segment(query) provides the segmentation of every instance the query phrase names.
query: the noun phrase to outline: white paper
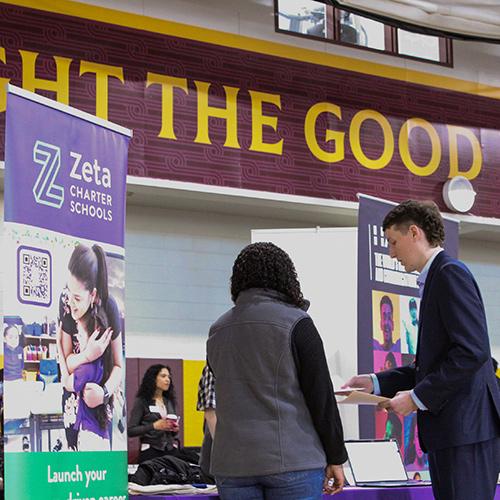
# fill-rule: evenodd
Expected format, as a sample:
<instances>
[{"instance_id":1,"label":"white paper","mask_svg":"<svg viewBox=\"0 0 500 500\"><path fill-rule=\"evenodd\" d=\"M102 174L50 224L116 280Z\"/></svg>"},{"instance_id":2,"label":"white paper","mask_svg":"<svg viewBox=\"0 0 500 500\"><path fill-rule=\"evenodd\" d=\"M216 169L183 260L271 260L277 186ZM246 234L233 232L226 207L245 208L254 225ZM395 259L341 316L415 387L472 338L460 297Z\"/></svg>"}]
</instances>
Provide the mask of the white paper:
<instances>
[{"instance_id":1,"label":"white paper","mask_svg":"<svg viewBox=\"0 0 500 500\"><path fill-rule=\"evenodd\" d=\"M334 394L337 395L344 395L346 396L350 394L351 392L356 391L363 391L363 389L362 388L354 387L346 387L346 388L335 390Z\"/></svg>"}]
</instances>

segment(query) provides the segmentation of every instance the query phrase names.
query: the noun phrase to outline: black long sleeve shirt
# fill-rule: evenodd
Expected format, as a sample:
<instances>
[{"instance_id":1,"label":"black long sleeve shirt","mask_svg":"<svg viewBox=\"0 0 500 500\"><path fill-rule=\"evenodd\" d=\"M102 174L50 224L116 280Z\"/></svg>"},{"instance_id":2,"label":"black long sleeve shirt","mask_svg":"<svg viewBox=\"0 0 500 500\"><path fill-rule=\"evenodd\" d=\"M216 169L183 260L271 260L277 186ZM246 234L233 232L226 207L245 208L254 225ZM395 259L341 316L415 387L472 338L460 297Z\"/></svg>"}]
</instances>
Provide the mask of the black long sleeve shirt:
<instances>
[{"instance_id":1,"label":"black long sleeve shirt","mask_svg":"<svg viewBox=\"0 0 500 500\"><path fill-rule=\"evenodd\" d=\"M326 359L324 348L321 338L311 318L304 318L295 325L291 335L292 352L296 366L300 385L315 428L319 436L326 454L328 464L343 464L347 459L347 454L344 444L343 430Z\"/></svg>"},{"instance_id":2,"label":"black long sleeve shirt","mask_svg":"<svg viewBox=\"0 0 500 500\"><path fill-rule=\"evenodd\" d=\"M324 448L328 464L342 464L348 459L344 443L343 430L332 383L321 338L311 318L307 317L299 321L295 326L291 334L291 343L292 353L296 367L300 386L313 421L314 426ZM211 367L207 364L209 371ZM215 393L212 398L215 400Z\"/></svg>"}]
</instances>

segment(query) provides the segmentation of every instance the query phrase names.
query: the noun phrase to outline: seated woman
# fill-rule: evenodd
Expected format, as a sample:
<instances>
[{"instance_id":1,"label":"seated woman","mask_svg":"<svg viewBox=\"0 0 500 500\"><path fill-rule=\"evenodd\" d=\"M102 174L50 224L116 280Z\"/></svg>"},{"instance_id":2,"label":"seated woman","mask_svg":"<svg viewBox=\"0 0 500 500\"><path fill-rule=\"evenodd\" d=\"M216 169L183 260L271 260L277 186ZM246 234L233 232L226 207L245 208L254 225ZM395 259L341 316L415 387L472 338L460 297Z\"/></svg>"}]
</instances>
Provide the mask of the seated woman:
<instances>
[{"instance_id":1,"label":"seated woman","mask_svg":"<svg viewBox=\"0 0 500 500\"><path fill-rule=\"evenodd\" d=\"M149 367L145 372L130 415L128 426L128 437L140 437L141 451L139 457L139 463L177 451L178 446L177 435L179 428L177 419L167 418L167 415L175 414L175 392L173 383L171 379L171 369L167 366L157 364Z\"/></svg>"}]
</instances>

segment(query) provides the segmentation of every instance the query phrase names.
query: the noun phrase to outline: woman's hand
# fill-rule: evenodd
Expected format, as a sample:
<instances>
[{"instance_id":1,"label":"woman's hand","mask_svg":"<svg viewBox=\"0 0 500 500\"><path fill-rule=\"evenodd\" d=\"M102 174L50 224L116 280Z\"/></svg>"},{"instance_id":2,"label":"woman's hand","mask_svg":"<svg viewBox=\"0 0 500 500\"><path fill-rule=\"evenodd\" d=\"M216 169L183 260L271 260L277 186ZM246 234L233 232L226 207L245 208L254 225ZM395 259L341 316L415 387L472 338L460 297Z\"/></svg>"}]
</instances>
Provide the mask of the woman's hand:
<instances>
[{"instance_id":1,"label":"woman's hand","mask_svg":"<svg viewBox=\"0 0 500 500\"><path fill-rule=\"evenodd\" d=\"M163 418L158 420L153 423L153 426L155 430L159 430L173 432L178 432L179 428L179 427L178 423L174 420L168 419L163 419Z\"/></svg>"},{"instance_id":2,"label":"woman's hand","mask_svg":"<svg viewBox=\"0 0 500 500\"><path fill-rule=\"evenodd\" d=\"M323 492L329 495L333 495L341 492L344 486L345 478L344 480L343 466L330 464L326 466L325 473L324 487Z\"/></svg>"},{"instance_id":3,"label":"woman's hand","mask_svg":"<svg viewBox=\"0 0 500 500\"><path fill-rule=\"evenodd\" d=\"M88 340L87 345L84 350L85 358L87 362L92 362L99 358L104 353L110 342L112 335L113 331L109 326L104 332L101 337L102 338L97 339L100 331L99 329L95 330Z\"/></svg>"},{"instance_id":4,"label":"woman's hand","mask_svg":"<svg viewBox=\"0 0 500 500\"><path fill-rule=\"evenodd\" d=\"M83 399L86 405L90 408L95 408L100 405L104 403L104 389L99 384L88 382L85 386L83 392Z\"/></svg>"}]
</instances>

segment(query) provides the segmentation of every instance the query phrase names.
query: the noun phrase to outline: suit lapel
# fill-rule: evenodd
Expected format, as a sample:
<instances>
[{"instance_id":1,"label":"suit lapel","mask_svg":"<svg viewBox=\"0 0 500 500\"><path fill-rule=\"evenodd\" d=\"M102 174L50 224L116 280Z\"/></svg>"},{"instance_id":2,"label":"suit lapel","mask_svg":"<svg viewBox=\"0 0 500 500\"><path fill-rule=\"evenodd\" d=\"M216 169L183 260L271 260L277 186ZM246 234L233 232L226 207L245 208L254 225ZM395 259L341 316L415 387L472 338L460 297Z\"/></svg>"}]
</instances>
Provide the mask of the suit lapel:
<instances>
[{"instance_id":1,"label":"suit lapel","mask_svg":"<svg viewBox=\"0 0 500 500\"><path fill-rule=\"evenodd\" d=\"M419 315L419 321L418 334L416 354L416 362L417 364L419 351L420 341L423 331L423 327L426 309L430 294L430 291L432 287L432 282L436 274L437 270L441 264L447 257L444 250L437 255L432 263L430 268L425 282L424 291L421 301Z\"/></svg>"}]
</instances>

